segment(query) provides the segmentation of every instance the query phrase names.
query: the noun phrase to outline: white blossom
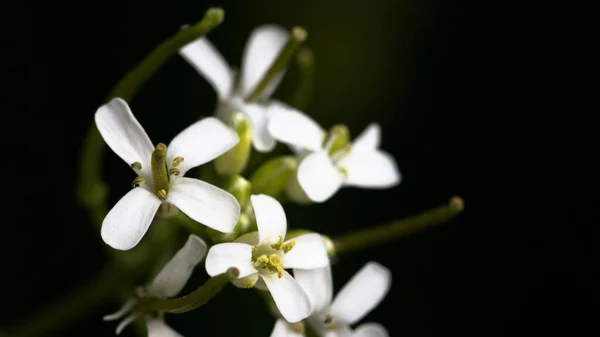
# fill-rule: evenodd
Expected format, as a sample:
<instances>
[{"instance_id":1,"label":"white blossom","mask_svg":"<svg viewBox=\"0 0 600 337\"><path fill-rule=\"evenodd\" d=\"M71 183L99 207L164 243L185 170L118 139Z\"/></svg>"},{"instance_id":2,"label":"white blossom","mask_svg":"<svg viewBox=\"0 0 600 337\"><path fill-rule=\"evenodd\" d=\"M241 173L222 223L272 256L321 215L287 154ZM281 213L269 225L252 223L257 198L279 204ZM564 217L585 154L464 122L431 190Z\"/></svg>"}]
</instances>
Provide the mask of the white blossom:
<instances>
[{"instance_id":1,"label":"white blossom","mask_svg":"<svg viewBox=\"0 0 600 337\"><path fill-rule=\"evenodd\" d=\"M257 288L270 291L276 305L283 317L288 321L294 323L306 318L311 313L311 305L308 296L293 277L283 269L290 268L306 270L324 267L329 264L325 243L319 234L307 234L296 237L292 240L284 241L287 229L286 217L282 206L272 197L265 195L251 195L251 202L255 213L258 231L241 236L236 242L217 244L209 250L206 260L206 269L209 275L213 276L226 272L229 267L236 267L240 273L238 279L245 279Z\"/></svg>"},{"instance_id":2,"label":"white blossom","mask_svg":"<svg viewBox=\"0 0 600 337\"><path fill-rule=\"evenodd\" d=\"M253 146L257 151L264 152L272 151L276 143L267 130L268 118L267 100L276 89L284 74L283 70L273 78L256 102L248 102L247 99L264 76L290 38L290 33L282 27L274 25L262 25L253 30L248 40L244 51L238 84L234 82L235 74L225 59L205 36L186 45L180 51L180 55L213 86L218 96L217 117L226 120L232 112L242 112L247 116L252 126L252 140Z\"/></svg>"},{"instance_id":3,"label":"white blossom","mask_svg":"<svg viewBox=\"0 0 600 337\"><path fill-rule=\"evenodd\" d=\"M231 194L205 182L183 176L190 169L210 161L232 148L239 140L236 134L217 119L212 117L203 119L193 124L177 135L167 147L162 143L157 146L166 147L166 167L168 171L168 187L159 190L154 184L151 160L155 148L144 130L132 113L126 102L118 97L98 109L95 116L95 120L97 127L108 146L134 170L138 176L134 181L134 188L118 201L106 216L102 224L101 235L104 241L114 249L127 250L136 246L148 229L160 205L166 207L175 206L194 220L222 232L232 232L240 214L240 206Z\"/></svg>"},{"instance_id":4,"label":"white blossom","mask_svg":"<svg viewBox=\"0 0 600 337\"><path fill-rule=\"evenodd\" d=\"M366 315L383 300L391 285L391 274L389 270L376 262L369 262L344 286L332 301L333 286L330 266L312 270L294 270L294 276L310 298L313 310L309 317L305 321L318 333L324 337L388 337L387 329L376 323L365 323L354 329L350 327ZM270 337L303 336L291 324L278 321Z\"/></svg>"},{"instance_id":5,"label":"white blossom","mask_svg":"<svg viewBox=\"0 0 600 337\"><path fill-rule=\"evenodd\" d=\"M205 254L207 249L206 243L200 238L194 235L190 235L186 243L163 268L148 286L140 292L146 296L150 296L156 298L169 298L175 296L182 290L197 264L201 261ZM182 337L181 335L169 327L164 321L163 315L158 313L146 313L138 312L130 313L138 302L138 298L133 298L125 303L118 311L113 314L104 316L103 319L107 321L117 320L125 317L117 327L116 334L119 335L123 329L137 319L143 319L146 324L149 337Z\"/></svg>"},{"instance_id":6,"label":"white blossom","mask_svg":"<svg viewBox=\"0 0 600 337\"><path fill-rule=\"evenodd\" d=\"M329 135L313 120L305 114L281 103L277 102L270 106L270 118L268 129L272 136L279 141L288 144L298 155L301 160L296 177L301 189L309 199L315 202L325 202L343 186L352 186L366 188L387 188L397 185L401 180L401 175L393 158L387 153L379 149L381 134L379 124L372 123L350 144L331 153L330 149L337 135L334 133ZM302 199L302 195L297 198Z\"/></svg>"}]
</instances>

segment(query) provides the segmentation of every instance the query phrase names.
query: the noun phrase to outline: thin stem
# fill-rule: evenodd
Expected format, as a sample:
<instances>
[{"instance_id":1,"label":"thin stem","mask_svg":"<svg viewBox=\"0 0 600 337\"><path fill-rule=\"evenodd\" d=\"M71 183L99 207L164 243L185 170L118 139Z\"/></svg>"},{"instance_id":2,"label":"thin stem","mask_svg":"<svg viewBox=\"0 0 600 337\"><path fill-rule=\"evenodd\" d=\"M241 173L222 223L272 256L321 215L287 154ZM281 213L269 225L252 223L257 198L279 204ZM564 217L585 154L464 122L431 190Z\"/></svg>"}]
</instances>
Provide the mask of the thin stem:
<instances>
[{"instance_id":1,"label":"thin stem","mask_svg":"<svg viewBox=\"0 0 600 337\"><path fill-rule=\"evenodd\" d=\"M107 98L107 101L115 97L120 97L127 101L131 101L147 81L174 55L185 45L207 34L222 22L224 18L224 11L218 7L207 10L202 20L194 26L180 31L160 44L143 60L137 66L127 73L113 89ZM94 123L91 123L81 151L79 167L80 176L77 191L77 200L88 209L94 222L100 227L106 208L107 189L101 177L101 169L102 153L105 146L103 140Z\"/></svg>"},{"instance_id":2,"label":"thin stem","mask_svg":"<svg viewBox=\"0 0 600 337\"><path fill-rule=\"evenodd\" d=\"M122 267L116 264L109 264L88 284L76 290L62 298L56 303L53 303L42 309L36 314L25 321L20 325L8 331L10 336L29 337L51 335L58 330L64 328L65 324L85 315L96 307L103 304L106 299L116 296L129 284L118 284L121 286L115 286L115 280L122 279L122 276L125 272Z\"/></svg>"},{"instance_id":3,"label":"thin stem","mask_svg":"<svg viewBox=\"0 0 600 337\"><path fill-rule=\"evenodd\" d=\"M181 297L170 299L147 298L140 301L138 308L172 313L184 313L192 310L204 305L222 290L229 281L236 278L239 274L238 268L230 268L227 272L211 278L196 290L189 294Z\"/></svg>"},{"instance_id":4,"label":"thin stem","mask_svg":"<svg viewBox=\"0 0 600 337\"><path fill-rule=\"evenodd\" d=\"M294 27L290 38L261 80L255 87L253 91L246 97L246 101L254 101L260 98L262 93L273 79L282 71L286 68L295 52L302 42L306 39L307 35L306 31L300 27Z\"/></svg>"},{"instance_id":5,"label":"thin stem","mask_svg":"<svg viewBox=\"0 0 600 337\"><path fill-rule=\"evenodd\" d=\"M394 221L388 224L381 225L346 234L334 239L333 240L336 254L341 254L363 249L411 235L415 233L450 220L463 211L464 207L464 201L459 197L453 197L447 205L442 206L429 210L417 215Z\"/></svg>"}]
</instances>

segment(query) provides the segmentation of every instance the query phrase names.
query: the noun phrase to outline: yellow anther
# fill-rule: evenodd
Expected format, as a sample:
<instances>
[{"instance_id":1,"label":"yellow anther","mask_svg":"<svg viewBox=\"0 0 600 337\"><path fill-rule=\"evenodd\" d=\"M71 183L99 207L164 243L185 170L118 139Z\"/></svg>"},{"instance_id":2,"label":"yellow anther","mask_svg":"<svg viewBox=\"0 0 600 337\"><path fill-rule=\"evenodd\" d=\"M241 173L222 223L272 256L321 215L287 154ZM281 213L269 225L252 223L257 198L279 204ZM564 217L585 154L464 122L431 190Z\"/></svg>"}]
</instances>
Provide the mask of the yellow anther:
<instances>
[{"instance_id":1,"label":"yellow anther","mask_svg":"<svg viewBox=\"0 0 600 337\"><path fill-rule=\"evenodd\" d=\"M274 267L282 266L283 264L282 257L277 254L274 253L269 256L269 264Z\"/></svg>"},{"instance_id":2,"label":"yellow anther","mask_svg":"<svg viewBox=\"0 0 600 337\"><path fill-rule=\"evenodd\" d=\"M251 246L252 248L252 252L255 252L257 249L257 247L255 246Z\"/></svg>"},{"instance_id":3,"label":"yellow anther","mask_svg":"<svg viewBox=\"0 0 600 337\"><path fill-rule=\"evenodd\" d=\"M281 250L283 245L283 240L284 240L283 236L279 236L278 242L274 244L271 245L272 248L276 250Z\"/></svg>"},{"instance_id":4,"label":"yellow anther","mask_svg":"<svg viewBox=\"0 0 600 337\"><path fill-rule=\"evenodd\" d=\"M258 257L257 256L256 261L259 263L264 264L262 265L267 265L269 262L269 257L268 259L267 255L262 255Z\"/></svg>"},{"instance_id":5,"label":"yellow anther","mask_svg":"<svg viewBox=\"0 0 600 337\"><path fill-rule=\"evenodd\" d=\"M157 196L158 196L160 200L166 200L167 194L166 190L162 189L157 192Z\"/></svg>"},{"instance_id":6,"label":"yellow anther","mask_svg":"<svg viewBox=\"0 0 600 337\"><path fill-rule=\"evenodd\" d=\"M145 182L145 179L143 177L139 176L137 177L136 177L132 183L132 187L134 188Z\"/></svg>"},{"instance_id":7,"label":"yellow anther","mask_svg":"<svg viewBox=\"0 0 600 337\"><path fill-rule=\"evenodd\" d=\"M303 322L297 322L292 324L292 328L298 333L302 335L304 335L305 327Z\"/></svg>"},{"instance_id":8,"label":"yellow anther","mask_svg":"<svg viewBox=\"0 0 600 337\"><path fill-rule=\"evenodd\" d=\"M177 158L176 156L173 160L172 166L175 167L177 167L180 163L184 161L184 158L179 156Z\"/></svg>"},{"instance_id":9,"label":"yellow anther","mask_svg":"<svg viewBox=\"0 0 600 337\"><path fill-rule=\"evenodd\" d=\"M277 272L278 278L282 278L284 274L284 268L280 266L277 267Z\"/></svg>"},{"instance_id":10,"label":"yellow anther","mask_svg":"<svg viewBox=\"0 0 600 337\"><path fill-rule=\"evenodd\" d=\"M180 170L177 168L172 168L170 169L169 169L168 173L170 174L168 175L172 175L179 176L180 174Z\"/></svg>"},{"instance_id":11,"label":"yellow anther","mask_svg":"<svg viewBox=\"0 0 600 337\"><path fill-rule=\"evenodd\" d=\"M287 253L293 249L295 245L295 240L290 240L290 241L284 244L282 248L285 254L286 253Z\"/></svg>"},{"instance_id":12,"label":"yellow anther","mask_svg":"<svg viewBox=\"0 0 600 337\"><path fill-rule=\"evenodd\" d=\"M334 329L335 329L335 325L333 321L333 319L331 315L327 315L324 320L324 327L329 330Z\"/></svg>"},{"instance_id":13,"label":"yellow anther","mask_svg":"<svg viewBox=\"0 0 600 337\"><path fill-rule=\"evenodd\" d=\"M142 167L141 163L137 162L135 162L131 164L131 167L136 170L141 170L142 168Z\"/></svg>"}]
</instances>

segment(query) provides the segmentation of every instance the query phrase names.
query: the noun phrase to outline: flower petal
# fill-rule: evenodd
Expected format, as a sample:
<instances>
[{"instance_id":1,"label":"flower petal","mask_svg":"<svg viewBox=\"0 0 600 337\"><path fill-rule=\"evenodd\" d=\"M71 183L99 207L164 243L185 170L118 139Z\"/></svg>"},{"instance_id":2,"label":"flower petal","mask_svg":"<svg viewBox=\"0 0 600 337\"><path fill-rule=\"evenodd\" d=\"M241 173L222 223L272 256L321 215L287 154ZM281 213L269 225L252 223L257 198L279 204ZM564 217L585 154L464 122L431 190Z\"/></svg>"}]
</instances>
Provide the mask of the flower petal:
<instances>
[{"instance_id":1,"label":"flower petal","mask_svg":"<svg viewBox=\"0 0 600 337\"><path fill-rule=\"evenodd\" d=\"M223 243L212 246L207 255L205 263L207 273L211 276L215 276L226 272L229 268L234 267L239 270L239 278L245 277L258 272L251 263L252 253L252 246L244 243Z\"/></svg>"},{"instance_id":2,"label":"flower petal","mask_svg":"<svg viewBox=\"0 0 600 337\"><path fill-rule=\"evenodd\" d=\"M282 319L278 319L270 336L271 337L304 337L304 334L296 331L291 324Z\"/></svg>"},{"instance_id":3,"label":"flower petal","mask_svg":"<svg viewBox=\"0 0 600 337\"><path fill-rule=\"evenodd\" d=\"M334 166L326 151L320 151L308 155L300 164L298 170L298 182L309 198L315 202L323 202L330 198L342 185L344 178L343 174Z\"/></svg>"},{"instance_id":4,"label":"flower petal","mask_svg":"<svg viewBox=\"0 0 600 337\"><path fill-rule=\"evenodd\" d=\"M185 244L162 269L146 289L148 293L159 298L168 298L177 295L183 288L187 282L197 264L201 261L205 254L207 249L207 245L202 239L195 235L190 235Z\"/></svg>"},{"instance_id":5,"label":"flower petal","mask_svg":"<svg viewBox=\"0 0 600 337\"><path fill-rule=\"evenodd\" d=\"M309 269L322 268L328 265L329 261L325 244L322 238L319 234L313 233L299 236L294 238L295 246L289 252L285 254L283 260L285 268Z\"/></svg>"},{"instance_id":6,"label":"flower petal","mask_svg":"<svg viewBox=\"0 0 600 337\"><path fill-rule=\"evenodd\" d=\"M134 116L127 103L122 98L113 98L112 100L98 109L95 115L95 123L100 133L107 144L115 153L129 165L138 162L142 165L142 175L147 179L151 179L151 170L150 161L154 146L143 128Z\"/></svg>"},{"instance_id":7,"label":"flower petal","mask_svg":"<svg viewBox=\"0 0 600 337\"><path fill-rule=\"evenodd\" d=\"M234 75L225 59L207 38L203 37L186 45L179 50L179 54L199 73L211 84L217 93L220 100L224 100L232 93L233 81Z\"/></svg>"},{"instance_id":8,"label":"flower petal","mask_svg":"<svg viewBox=\"0 0 600 337\"><path fill-rule=\"evenodd\" d=\"M270 276L262 275L261 276L270 292L279 311L286 320L291 323L295 323L306 318L311 312L311 305L309 297L295 279L285 270L282 278L278 278L277 274L271 275Z\"/></svg>"},{"instance_id":9,"label":"flower petal","mask_svg":"<svg viewBox=\"0 0 600 337\"><path fill-rule=\"evenodd\" d=\"M167 325L162 319L146 319L146 324L148 333L148 337L184 337L178 333Z\"/></svg>"},{"instance_id":10,"label":"flower petal","mask_svg":"<svg viewBox=\"0 0 600 337\"><path fill-rule=\"evenodd\" d=\"M271 135L276 139L284 143L294 146L295 150L299 147L313 151L317 151L322 149L325 132L312 118L302 112L287 106L279 102L272 102L269 106L269 110L270 114L268 128Z\"/></svg>"},{"instance_id":11,"label":"flower petal","mask_svg":"<svg viewBox=\"0 0 600 337\"><path fill-rule=\"evenodd\" d=\"M350 325L358 321L373 309L386 296L391 284L391 273L387 268L375 262L369 262L358 272L351 279L340 291L337 295L332 304L329 313L334 319Z\"/></svg>"},{"instance_id":12,"label":"flower petal","mask_svg":"<svg viewBox=\"0 0 600 337\"><path fill-rule=\"evenodd\" d=\"M352 144L353 148L357 149L374 150L378 148L380 144L381 136L381 132L379 124L375 123L371 123L360 135L356 137Z\"/></svg>"},{"instance_id":13,"label":"flower petal","mask_svg":"<svg viewBox=\"0 0 600 337\"><path fill-rule=\"evenodd\" d=\"M129 300L125 302L121 308L116 312L115 313L103 316L103 320L106 321L111 321L119 319L123 317L127 314L134 308L138 301L134 298Z\"/></svg>"},{"instance_id":14,"label":"flower petal","mask_svg":"<svg viewBox=\"0 0 600 337\"><path fill-rule=\"evenodd\" d=\"M368 150L352 149L349 154L338 162L338 166L344 168L347 174L344 184L348 186L352 186L372 188L387 188L392 187L400 183L401 179L401 175L394 159L388 154L382 151L375 150L375 151Z\"/></svg>"},{"instance_id":15,"label":"flower petal","mask_svg":"<svg viewBox=\"0 0 600 337\"><path fill-rule=\"evenodd\" d=\"M251 93L275 60L290 37L290 33L282 27L274 25L262 25L253 30L245 47L241 68L241 86L242 92L245 97ZM272 81L263 93L262 97L269 97L276 88L283 74L279 74Z\"/></svg>"},{"instance_id":16,"label":"flower petal","mask_svg":"<svg viewBox=\"0 0 600 337\"><path fill-rule=\"evenodd\" d=\"M182 157L185 159L179 164L180 176L183 176L187 170L211 161L235 146L239 142L239 138L236 133L229 128L222 122L216 118L212 117L207 117L191 125L178 134L171 142L167 149L167 164L170 168L175 157Z\"/></svg>"},{"instance_id":17,"label":"flower petal","mask_svg":"<svg viewBox=\"0 0 600 337\"><path fill-rule=\"evenodd\" d=\"M294 276L297 281L305 291L309 297L313 308L313 312L317 313L329 307L332 300L333 288L333 284L331 271L331 267L328 263L325 267L321 268L308 270L304 269L294 269Z\"/></svg>"},{"instance_id":18,"label":"flower petal","mask_svg":"<svg viewBox=\"0 0 600 337\"><path fill-rule=\"evenodd\" d=\"M128 250L137 245L148 229L161 203L160 199L156 195L143 188L139 187L131 190L115 204L103 220L101 231L101 236L105 243L114 248L120 250Z\"/></svg>"},{"instance_id":19,"label":"flower petal","mask_svg":"<svg viewBox=\"0 0 600 337\"><path fill-rule=\"evenodd\" d=\"M166 200L176 206L192 219L216 230L227 233L232 232L240 215L240 206L236 199L229 193L217 187L197 179L181 177L171 184Z\"/></svg>"},{"instance_id":20,"label":"flower petal","mask_svg":"<svg viewBox=\"0 0 600 337\"><path fill-rule=\"evenodd\" d=\"M386 329L381 325L377 323L366 323L357 327L352 334L352 337L388 337L389 335Z\"/></svg>"},{"instance_id":21,"label":"flower petal","mask_svg":"<svg viewBox=\"0 0 600 337\"><path fill-rule=\"evenodd\" d=\"M269 117L267 109L265 106L257 104L250 104L244 103L239 108L247 115L252 125L252 144L255 149L260 152L269 152L275 147L276 141L269 132L267 128L268 126Z\"/></svg>"},{"instance_id":22,"label":"flower petal","mask_svg":"<svg viewBox=\"0 0 600 337\"><path fill-rule=\"evenodd\" d=\"M281 235L285 239L287 228L287 223L285 213L280 203L275 199L267 195L261 194L259 195L251 195L251 201L255 215L259 236L259 244L268 243L276 243Z\"/></svg>"}]
</instances>

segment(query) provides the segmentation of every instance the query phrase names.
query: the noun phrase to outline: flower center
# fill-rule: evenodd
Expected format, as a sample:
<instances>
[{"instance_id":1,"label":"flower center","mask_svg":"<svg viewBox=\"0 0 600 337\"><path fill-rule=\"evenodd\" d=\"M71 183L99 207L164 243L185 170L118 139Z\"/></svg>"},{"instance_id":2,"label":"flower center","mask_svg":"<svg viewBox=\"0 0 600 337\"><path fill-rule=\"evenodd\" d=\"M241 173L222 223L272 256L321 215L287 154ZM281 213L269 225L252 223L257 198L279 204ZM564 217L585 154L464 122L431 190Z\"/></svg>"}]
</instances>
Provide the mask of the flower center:
<instances>
[{"instance_id":1,"label":"flower center","mask_svg":"<svg viewBox=\"0 0 600 337\"><path fill-rule=\"evenodd\" d=\"M277 273L278 277L282 278L284 274L284 270L283 255L292 250L295 245L295 241L291 240L286 243L282 242L284 237L280 236L277 242L273 244L262 244L257 246L253 246L252 261L255 268L263 275L272 275Z\"/></svg>"},{"instance_id":2,"label":"flower center","mask_svg":"<svg viewBox=\"0 0 600 337\"><path fill-rule=\"evenodd\" d=\"M171 175L179 176L180 171L177 167L184 161L184 157L175 157L172 162L171 168L169 168L166 162L166 158L167 146L163 143L159 143L152 153L151 160L151 166L154 192L158 196L160 200L166 200L169 188L169 184L171 179ZM141 174L142 166L140 162L135 162L130 165L138 174L132 183L133 188L145 183L145 179Z\"/></svg>"}]
</instances>

